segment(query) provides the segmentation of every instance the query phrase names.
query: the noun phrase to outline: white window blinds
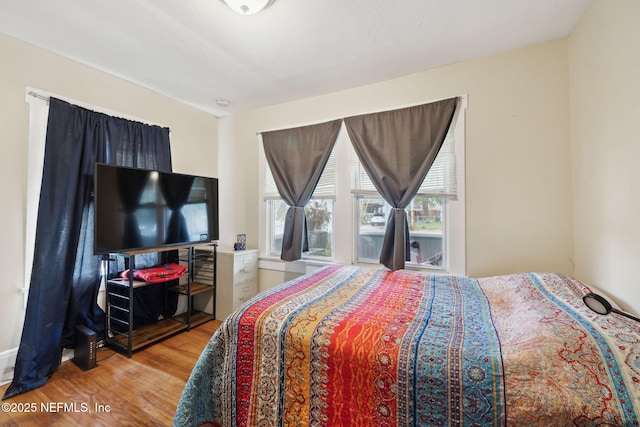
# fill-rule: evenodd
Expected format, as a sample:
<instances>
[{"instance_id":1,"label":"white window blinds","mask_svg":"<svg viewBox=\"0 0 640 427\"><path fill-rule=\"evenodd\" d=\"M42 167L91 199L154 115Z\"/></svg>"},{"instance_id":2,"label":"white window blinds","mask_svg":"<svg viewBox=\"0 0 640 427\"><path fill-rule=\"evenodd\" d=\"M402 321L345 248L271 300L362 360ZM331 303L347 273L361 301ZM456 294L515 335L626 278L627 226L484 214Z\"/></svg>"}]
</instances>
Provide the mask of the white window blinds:
<instances>
[{"instance_id":1,"label":"white window blinds","mask_svg":"<svg viewBox=\"0 0 640 427\"><path fill-rule=\"evenodd\" d=\"M450 128L443 144L428 173L418 191L418 195L436 196L454 199L457 199L457 190L455 140L455 121ZM357 156L354 149L350 146L350 159L349 159L352 184L352 191L364 193L369 192L377 192Z\"/></svg>"},{"instance_id":2,"label":"white window blinds","mask_svg":"<svg viewBox=\"0 0 640 427\"><path fill-rule=\"evenodd\" d=\"M336 170L335 149L331 153L324 170L313 194L313 198L335 198L336 179L335 168ZM264 200L277 200L281 199L269 166L266 164L265 176L264 195Z\"/></svg>"}]
</instances>

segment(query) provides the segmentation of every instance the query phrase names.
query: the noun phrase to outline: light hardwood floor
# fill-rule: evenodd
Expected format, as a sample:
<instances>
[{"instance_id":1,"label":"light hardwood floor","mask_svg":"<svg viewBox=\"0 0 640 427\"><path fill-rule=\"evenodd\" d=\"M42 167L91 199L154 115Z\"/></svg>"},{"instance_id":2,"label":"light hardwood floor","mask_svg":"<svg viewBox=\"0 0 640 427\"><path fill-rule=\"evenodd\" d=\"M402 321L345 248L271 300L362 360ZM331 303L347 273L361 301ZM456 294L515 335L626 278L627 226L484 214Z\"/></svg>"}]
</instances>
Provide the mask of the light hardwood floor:
<instances>
[{"instance_id":1,"label":"light hardwood floor","mask_svg":"<svg viewBox=\"0 0 640 427\"><path fill-rule=\"evenodd\" d=\"M0 426L147 426L170 426L182 391L194 365L202 350L215 330L220 325L220 321L211 321L162 341L134 353L131 359L110 349L102 348L97 353L98 367L84 372L71 361L64 361L44 386L1 402L3 406L0 412ZM1 395L7 389L8 384L0 387ZM19 412L7 412L14 409Z\"/></svg>"}]
</instances>

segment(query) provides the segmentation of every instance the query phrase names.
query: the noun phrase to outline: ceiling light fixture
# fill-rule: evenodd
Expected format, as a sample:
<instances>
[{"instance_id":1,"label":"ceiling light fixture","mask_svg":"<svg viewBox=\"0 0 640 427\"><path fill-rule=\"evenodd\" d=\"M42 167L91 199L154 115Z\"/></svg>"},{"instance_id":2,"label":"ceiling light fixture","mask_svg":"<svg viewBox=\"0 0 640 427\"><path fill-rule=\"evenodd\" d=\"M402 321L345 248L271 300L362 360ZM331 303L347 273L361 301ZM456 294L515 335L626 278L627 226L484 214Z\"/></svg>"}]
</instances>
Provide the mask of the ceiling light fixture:
<instances>
[{"instance_id":1,"label":"ceiling light fixture","mask_svg":"<svg viewBox=\"0 0 640 427\"><path fill-rule=\"evenodd\" d=\"M248 15L256 13L265 8L269 6L275 0L223 0L231 9L240 14L244 15Z\"/></svg>"}]
</instances>

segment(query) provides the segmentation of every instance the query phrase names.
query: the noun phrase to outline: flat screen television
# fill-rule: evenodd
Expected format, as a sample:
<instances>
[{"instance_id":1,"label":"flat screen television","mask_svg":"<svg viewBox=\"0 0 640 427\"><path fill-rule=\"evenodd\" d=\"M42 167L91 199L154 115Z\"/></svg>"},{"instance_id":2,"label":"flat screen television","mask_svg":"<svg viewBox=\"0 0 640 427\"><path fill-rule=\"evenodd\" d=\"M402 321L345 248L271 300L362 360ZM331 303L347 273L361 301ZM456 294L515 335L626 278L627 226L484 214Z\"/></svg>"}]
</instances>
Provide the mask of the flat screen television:
<instances>
[{"instance_id":1,"label":"flat screen television","mask_svg":"<svg viewBox=\"0 0 640 427\"><path fill-rule=\"evenodd\" d=\"M99 254L146 250L156 248L211 242L219 239L218 208L218 179L214 178L125 167L96 163L94 179L94 253Z\"/></svg>"}]
</instances>

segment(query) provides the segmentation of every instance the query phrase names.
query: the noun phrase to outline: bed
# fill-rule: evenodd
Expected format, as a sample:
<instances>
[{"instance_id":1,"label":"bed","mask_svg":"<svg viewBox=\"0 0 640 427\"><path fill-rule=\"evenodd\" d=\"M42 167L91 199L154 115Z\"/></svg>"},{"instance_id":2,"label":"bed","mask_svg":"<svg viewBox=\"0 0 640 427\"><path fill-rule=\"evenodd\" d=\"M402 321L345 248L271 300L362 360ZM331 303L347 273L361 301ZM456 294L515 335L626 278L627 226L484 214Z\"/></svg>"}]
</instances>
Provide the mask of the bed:
<instances>
[{"instance_id":1,"label":"bed","mask_svg":"<svg viewBox=\"0 0 640 427\"><path fill-rule=\"evenodd\" d=\"M527 273L476 279L402 271L394 272L350 266L328 266L256 296L227 318L211 339L196 364L177 407L173 425L270 426L533 426L638 426L640 417L640 323L614 313L605 317L587 309L581 297L593 289L572 278L552 273Z\"/></svg>"}]
</instances>

